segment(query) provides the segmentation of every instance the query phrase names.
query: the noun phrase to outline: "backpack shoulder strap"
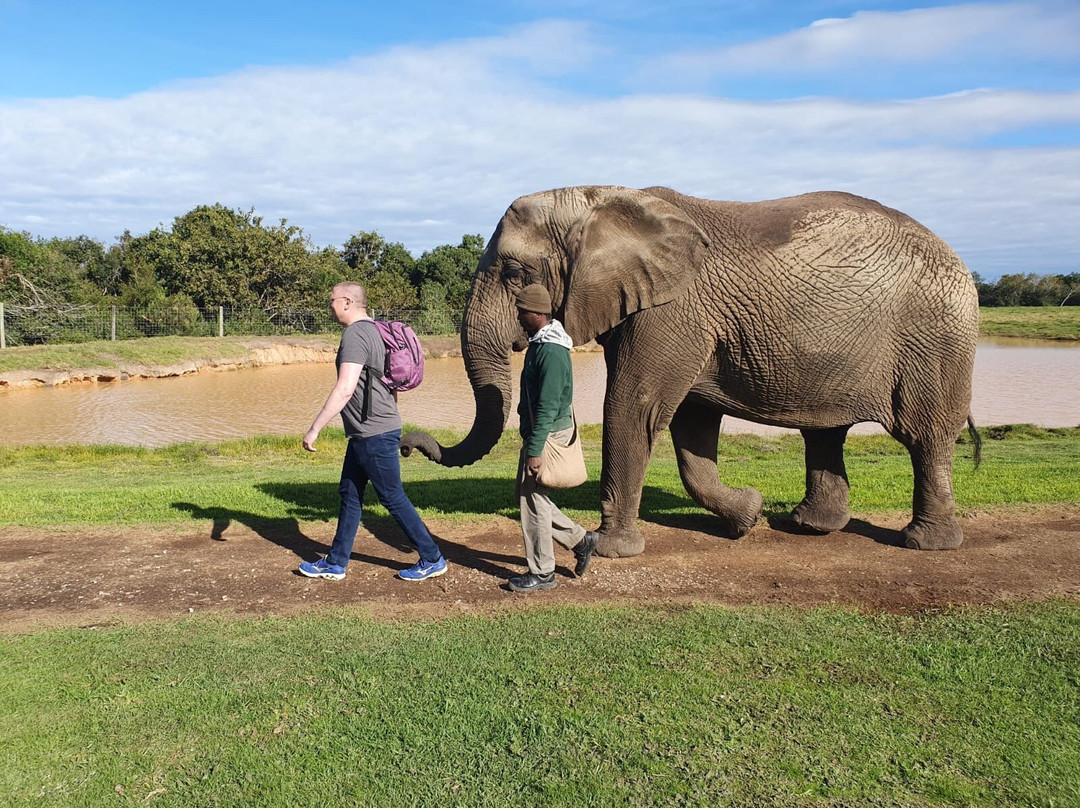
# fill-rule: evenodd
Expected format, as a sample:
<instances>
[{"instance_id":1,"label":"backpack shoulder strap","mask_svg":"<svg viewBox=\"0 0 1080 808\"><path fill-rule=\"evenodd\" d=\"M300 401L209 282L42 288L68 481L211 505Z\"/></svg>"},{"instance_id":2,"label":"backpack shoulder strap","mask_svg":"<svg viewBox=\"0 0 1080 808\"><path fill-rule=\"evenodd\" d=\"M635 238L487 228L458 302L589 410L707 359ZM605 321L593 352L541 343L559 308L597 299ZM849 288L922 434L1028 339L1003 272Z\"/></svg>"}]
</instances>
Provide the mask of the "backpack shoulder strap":
<instances>
[{"instance_id":1,"label":"backpack shoulder strap","mask_svg":"<svg viewBox=\"0 0 1080 808\"><path fill-rule=\"evenodd\" d=\"M381 383L381 378L382 370L380 369L378 378L374 376L370 364L364 364L362 372L364 387L361 422L368 420L370 414L372 394L371 393L371 387L373 379L378 379ZM385 350L385 342L383 341L382 334L374 319L358 321L367 325L374 329L379 339L383 344Z\"/></svg>"}]
</instances>

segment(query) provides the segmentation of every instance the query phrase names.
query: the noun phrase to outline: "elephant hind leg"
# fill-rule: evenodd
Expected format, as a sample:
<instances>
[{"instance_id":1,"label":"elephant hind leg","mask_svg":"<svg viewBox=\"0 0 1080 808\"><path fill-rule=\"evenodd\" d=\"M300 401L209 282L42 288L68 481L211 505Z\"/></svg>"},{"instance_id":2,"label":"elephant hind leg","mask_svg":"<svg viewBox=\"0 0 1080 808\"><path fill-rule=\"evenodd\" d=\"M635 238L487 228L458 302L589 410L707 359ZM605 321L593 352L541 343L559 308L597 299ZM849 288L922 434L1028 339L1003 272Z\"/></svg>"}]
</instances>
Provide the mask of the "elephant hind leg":
<instances>
[{"instance_id":1,"label":"elephant hind leg","mask_svg":"<svg viewBox=\"0 0 1080 808\"><path fill-rule=\"evenodd\" d=\"M956 342L952 347L953 355L920 355L914 352L904 356L907 363L899 368L899 379L892 393L892 418L890 422L882 421L892 436L908 449L912 462L914 477L912 521L902 530L902 542L908 549L945 550L959 548L963 541L962 529L957 518L952 473L955 442L968 419L971 391L970 383L975 349L975 339L972 333L970 343L966 345Z\"/></svg>"},{"instance_id":2,"label":"elephant hind leg","mask_svg":"<svg viewBox=\"0 0 1080 808\"><path fill-rule=\"evenodd\" d=\"M849 498L849 486L843 454L843 449L849 427L844 426L825 430L802 430L805 448L806 488L804 498L792 513L792 522L807 530L820 533L827 533L843 529L850 519Z\"/></svg>"},{"instance_id":3,"label":"elephant hind leg","mask_svg":"<svg viewBox=\"0 0 1080 808\"><path fill-rule=\"evenodd\" d=\"M946 550L959 548L963 541L962 529L955 514L955 501L952 478L953 440L941 439L926 443L913 443L908 445L914 471L913 519L902 531L903 545L911 549L930 550Z\"/></svg>"},{"instance_id":4,"label":"elephant hind leg","mask_svg":"<svg viewBox=\"0 0 1080 808\"><path fill-rule=\"evenodd\" d=\"M717 450L721 418L712 408L686 400L680 405L672 419L670 429L683 485L696 503L720 517L723 535L737 538L747 533L756 523L762 513L763 497L755 488L732 489L722 484L718 477Z\"/></svg>"}]
</instances>

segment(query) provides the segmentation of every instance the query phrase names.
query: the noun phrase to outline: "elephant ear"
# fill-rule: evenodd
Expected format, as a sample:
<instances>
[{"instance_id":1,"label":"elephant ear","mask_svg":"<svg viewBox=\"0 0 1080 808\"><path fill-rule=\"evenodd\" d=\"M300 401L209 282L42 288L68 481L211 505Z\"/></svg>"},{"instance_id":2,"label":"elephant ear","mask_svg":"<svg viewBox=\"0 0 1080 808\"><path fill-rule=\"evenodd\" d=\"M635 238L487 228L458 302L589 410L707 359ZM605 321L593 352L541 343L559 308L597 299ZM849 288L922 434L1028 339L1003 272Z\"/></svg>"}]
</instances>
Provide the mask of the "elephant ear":
<instances>
[{"instance_id":1,"label":"elephant ear","mask_svg":"<svg viewBox=\"0 0 1080 808\"><path fill-rule=\"evenodd\" d=\"M669 302L684 293L696 278L701 268L708 240L699 227L678 207L650 194L629 189L617 189L599 198L568 233L570 268L563 311L563 325L576 344L586 342L609 330L634 312Z\"/></svg>"}]
</instances>

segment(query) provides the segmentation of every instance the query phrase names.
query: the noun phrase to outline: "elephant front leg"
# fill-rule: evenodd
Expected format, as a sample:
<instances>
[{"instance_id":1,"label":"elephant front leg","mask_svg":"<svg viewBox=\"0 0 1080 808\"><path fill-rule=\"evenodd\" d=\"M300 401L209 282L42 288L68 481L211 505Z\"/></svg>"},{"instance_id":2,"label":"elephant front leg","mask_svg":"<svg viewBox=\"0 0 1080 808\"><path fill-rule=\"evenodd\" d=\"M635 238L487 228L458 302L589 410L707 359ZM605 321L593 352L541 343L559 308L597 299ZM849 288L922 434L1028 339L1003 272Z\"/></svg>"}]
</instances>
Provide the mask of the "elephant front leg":
<instances>
[{"instance_id":1,"label":"elephant front leg","mask_svg":"<svg viewBox=\"0 0 1080 808\"><path fill-rule=\"evenodd\" d=\"M684 326L681 336L674 331L670 318L653 309L641 313L609 334L603 343L608 375L604 409L601 486L601 522L596 552L607 557L626 557L640 554L644 549L644 539L637 525L644 480L656 440L668 427L706 361L704 344L698 344L696 356L694 330Z\"/></svg>"},{"instance_id":2,"label":"elephant front leg","mask_svg":"<svg viewBox=\"0 0 1080 808\"><path fill-rule=\"evenodd\" d=\"M850 519L849 498L849 486L843 454L843 449L849 427L845 426L823 430L802 430L805 445L806 489L804 498L792 513L792 522L807 530L820 533L827 533L844 528Z\"/></svg>"},{"instance_id":3,"label":"elephant front leg","mask_svg":"<svg viewBox=\"0 0 1080 808\"><path fill-rule=\"evenodd\" d=\"M652 450L653 438L641 434L624 436L625 426L613 426L605 416L602 452L601 499L600 505L601 523L598 529L597 554L612 558L636 556L644 551L644 537L636 525L645 473Z\"/></svg>"},{"instance_id":4,"label":"elephant front leg","mask_svg":"<svg viewBox=\"0 0 1080 808\"><path fill-rule=\"evenodd\" d=\"M763 511L763 496L753 487L735 489L725 486L718 477L717 448L722 417L712 408L687 400L680 405L669 425L682 482L687 491L698 504L720 517L722 534L732 538L742 537L754 526Z\"/></svg>"},{"instance_id":5,"label":"elephant front leg","mask_svg":"<svg viewBox=\"0 0 1080 808\"><path fill-rule=\"evenodd\" d=\"M614 353L618 347L618 340L611 340L604 346L608 367L608 386L604 409L600 510L601 516L596 553L608 557L631 557L643 552L645 542L637 523L645 475L657 436L666 424L663 399L656 385L645 385L641 374L621 372L614 360Z\"/></svg>"}]
</instances>

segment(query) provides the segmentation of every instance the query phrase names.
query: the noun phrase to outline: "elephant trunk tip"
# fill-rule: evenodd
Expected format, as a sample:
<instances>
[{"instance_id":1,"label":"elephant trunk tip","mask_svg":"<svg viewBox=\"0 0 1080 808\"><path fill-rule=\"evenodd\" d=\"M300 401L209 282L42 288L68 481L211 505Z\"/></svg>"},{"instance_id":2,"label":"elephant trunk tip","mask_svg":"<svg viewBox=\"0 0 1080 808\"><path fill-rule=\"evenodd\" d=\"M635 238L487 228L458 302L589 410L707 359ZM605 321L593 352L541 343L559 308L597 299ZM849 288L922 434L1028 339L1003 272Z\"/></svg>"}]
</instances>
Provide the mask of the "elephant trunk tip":
<instances>
[{"instance_id":1,"label":"elephant trunk tip","mask_svg":"<svg viewBox=\"0 0 1080 808\"><path fill-rule=\"evenodd\" d=\"M415 449L434 462L441 463L443 447L426 432L410 432L402 437L399 443L399 450L402 457L409 457Z\"/></svg>"},{"instance_id":2,"label":"elephant trunk tip","mask_svg":"<svg viewBox=\"0 0 1080 808\"><path fill-rule=\"evenodd\" d=\"M483 448L475 438L471 440L468 438L455 446L445 447L425 432L417 431L403 436L399 442L399 452L404 457L409 457L414 451L418 451L429 459L445 467L462 467L471 465L487 454L498 438Z\"/></svg>"}]
</instances>

